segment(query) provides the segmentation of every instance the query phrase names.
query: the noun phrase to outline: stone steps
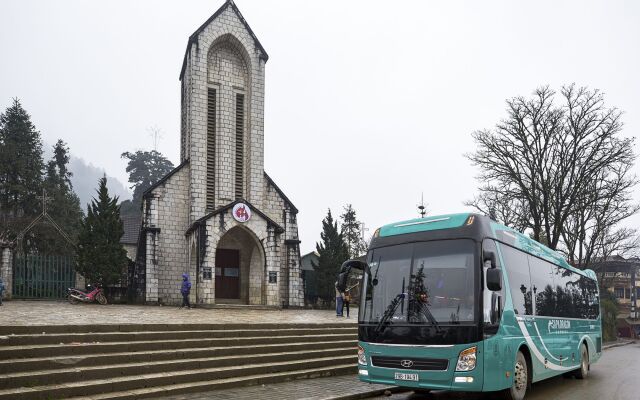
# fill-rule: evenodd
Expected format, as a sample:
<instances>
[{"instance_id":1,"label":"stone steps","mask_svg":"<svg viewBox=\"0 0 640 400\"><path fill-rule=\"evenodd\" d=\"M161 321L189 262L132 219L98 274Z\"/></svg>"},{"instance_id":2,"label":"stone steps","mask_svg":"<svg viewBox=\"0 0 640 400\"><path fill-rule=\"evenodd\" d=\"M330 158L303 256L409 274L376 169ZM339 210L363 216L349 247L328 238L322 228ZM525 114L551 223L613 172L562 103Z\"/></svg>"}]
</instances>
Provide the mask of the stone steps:
<instances>
[{"instance_id":1,"label":"stone steps","mask_svg":"<svg viewBox=\"0 0 640 400\"><path fill-rule=\"evenodd\" d=\"M24 346L0 346L0 360L12 358L41 357L45 355L56 356L86 354L145 351L169 349L184 349L196 347L257 346L276 343L283 344L298 341L302 336L277 336L273 337L264 336L260 337L234 338L193 339L177 340L121 342L97 342L42 345ZM319 342L329 340L357 340L357 334L354 330L354 334L336 334L310 335L304 336L304 342Z\"/></svg>"},{"instance_id":2,"label":"stone steps","mask_svg":"<svg viewBox=\"0 0 640 400\"><path fill-rule=\"evenodd\" d=\"M217 325L208 330L200 326L182 326L165 329L132 331L127 327L122 330L114 328L94 333L86 331L81 327L78 332L62 329L57 333L36 333L37 329L23 331L0 340L0 399L51 399L88 396L87 398L119 399L149 397L287 380L356 372L357 327L343 324L304 326L281 324L277 326L248 326L241 330L237 326ZM102 341L78 342L98 338Z\"/></svg>"},{"instance_id":3,"label":"stone steps","mask_svg":"<svg viewBox=\"0 0 640 400\"><path fill-rule=\"evenodd\" d=\"M286 329L269 330L261 329L239 330L224 329L212 330L136 332L83 333L37 334L24 334L12 335L0 340L2 346L15 346L49 344L72 343L117 342L136 342L166 340L200 339L207 338L249 337L298 336L310 336L327 333L325 328L290 328ZM353 328L345 327L332 328L333 334L346 333L353 333Z\"/></svg>"},{"instance_id":4,"label":"stone steps","mask_svg":"<svg viewBox=\"0 0 640 400\"><path fill-rule=\"evenodd\" d=\"M144 332L167 331L225 330L248 330L252 329L271 330L310 328L343 328L350 325L342 323L252 323L243 324L241 323L232 324L193 323L191 324L127 324L115 325L111 324L91 325L10 325L4 326L0 325L0 335L26 335L31 334L35 335L44 333L49 334L76 333L123 332Z\"/></svg>"},{"instance_id":5,"label":"stone steps","mask_svg":"<svg viewBox=\"0 0 640 400\"><path fill-rule=\"evenodd\" d=\"M18 359L12 359L0 361L0 374L4 374L42 370L53 370L82 365L106 365L120 363L150 362L180 359L194 359L237 355L285 352L290 351L313 350L330 350L338 348L352 348L354 340L333 340L335 341L289 343L285 344L268 344L257 347L239 346L215 347L198 347L194 348L112 353L45 357L41 357Z\"/></svg>"}]
</instances>

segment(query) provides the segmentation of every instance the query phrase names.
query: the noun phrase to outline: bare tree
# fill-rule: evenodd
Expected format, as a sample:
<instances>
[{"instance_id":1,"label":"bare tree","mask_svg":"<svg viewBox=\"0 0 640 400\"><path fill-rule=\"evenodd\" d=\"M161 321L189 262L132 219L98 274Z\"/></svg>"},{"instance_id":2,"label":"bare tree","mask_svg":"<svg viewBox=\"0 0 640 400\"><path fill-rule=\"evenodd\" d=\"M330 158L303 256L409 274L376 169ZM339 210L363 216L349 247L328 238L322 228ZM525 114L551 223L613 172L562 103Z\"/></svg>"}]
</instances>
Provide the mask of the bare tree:
<instances>
[{"instance_id":1,"label":"bare tree","mask_svg":"<svg viewBox=\"0 0 640 400\"><path fill-rule=\"evenodd\" d=\"M630 193L638 180L630 172L636 157L633 151L634 139L621 137L621 112L615 108L605 108L602 92L571 85L563 87L560 93L561 101L559 105L554 104L556 93L548 87L537 88L532 98L517 97L507 101L508 117L496 125L495 129L473 132L478 150L466 156L481 170L478 178L483 184L477 197L466 203L483 212L493 214L503 222L517 229L530 229L533 238L555 249L565 251L572 262L582 265L603 254L606 242L613 239L627 241L629 237L622 238L621 234L629 231L616 231L615 227L623 220L638 211L638 204L633 204Z\"/></svg>"},{"instance_id":2,"label":"bare tree","mask_svg":"<svg viewBox=\"0 0 640 400\"><path fill-rule=\"evenodd\" d=\"M530 222L526 204L521 199L514 195L513 191L508 188L503 188L488 186L481 188L481 193L472 200L467 201L463 204L474 208L496 221L513 228L519 231L523 231L530 227Z\"/></svg>"},{"instance_id":3,"label":"bare tree","mask_svg":"<svg viewBox=\"0 0 640 400\"><path fill-rule=\"evenodd\" d=\"M624 255L632 251L637 243L637 233L635 229L617 227L623 220L636 213L640 209L639 205L633 202L631 191L638 181L630 172L632 164L615 164L604 168L599 178L586 185L586 189L576 204L575 211L566 221L563 231L564 250L571 264L585 266L590 264L595 258L603 260L614 254Z\"/></svg>"}]
</instances>

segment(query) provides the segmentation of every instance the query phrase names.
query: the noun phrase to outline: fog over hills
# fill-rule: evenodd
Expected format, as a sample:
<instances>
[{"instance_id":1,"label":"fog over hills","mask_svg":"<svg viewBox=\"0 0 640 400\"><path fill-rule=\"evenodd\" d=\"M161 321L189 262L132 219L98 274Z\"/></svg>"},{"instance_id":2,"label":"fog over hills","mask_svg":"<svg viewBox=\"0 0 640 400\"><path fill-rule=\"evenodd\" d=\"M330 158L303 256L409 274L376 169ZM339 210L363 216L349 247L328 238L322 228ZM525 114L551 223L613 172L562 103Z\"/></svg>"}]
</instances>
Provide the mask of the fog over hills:
<instances>
[{"instance_id":1,"label":"fog over hills","mask_svg":"<svg viewBox=\"0 0 640 400\"><path fill-rule=\"evenodd\" d=\"M87 206L95 195L99 180L105 174L105 170L90 163L79 157L73 155L73 149L70 149L70 156L69 169L72 173L71 181L74 191L79 197L82 210L86 213ZM116 178L107 175L107 186L111 196L115 195L119 197L119 202L132 198L132 194L126 185ZM53 154L52 150L53 146L45 142L43 144L43 157L45 164L52 158Z\"/></svg>"},{"instance_id":2,"label":"fog over hills","mask_svg":"<svg viewBox=\"0 0 640 400\"><path fill-rule=\"evenodd\" d=\"M104 169L95 166L78 157L71 156L69 168L73 175L71 179L73 189L80 199L80 201L83 211L86 212L87 203L90 203L96 192L98 185L98 181L105 173ZM111 195L115 195L119 197L119 202L132 198L132 194L129 190L122 182L115 178L107 175L107 186Z\"/></svg>"}]
</instances>

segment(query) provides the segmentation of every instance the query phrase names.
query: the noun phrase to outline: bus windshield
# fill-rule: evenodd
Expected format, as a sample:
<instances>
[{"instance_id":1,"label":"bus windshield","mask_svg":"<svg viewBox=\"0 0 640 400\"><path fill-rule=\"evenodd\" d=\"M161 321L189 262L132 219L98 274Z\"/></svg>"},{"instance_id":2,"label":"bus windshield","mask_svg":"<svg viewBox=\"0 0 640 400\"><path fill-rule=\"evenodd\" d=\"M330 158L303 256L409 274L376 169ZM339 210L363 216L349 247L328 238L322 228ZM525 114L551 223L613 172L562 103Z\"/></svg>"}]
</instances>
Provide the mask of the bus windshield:
<instances>
[{"instance_id":1,"label":"bus windshield","mask_svg":"<svg viewBox=\"0 0 640 400\"><path fill-rule=\"evenodd\" d=\"M476 306L474 268L476 261L475 241L466 239L442 240L402 244L373 249L366 256L371 271L364 273L359 322L383 325L412 324L422 324L436 327L440 324L455 324L475 321Z\"/></svg>"}]
</instances>

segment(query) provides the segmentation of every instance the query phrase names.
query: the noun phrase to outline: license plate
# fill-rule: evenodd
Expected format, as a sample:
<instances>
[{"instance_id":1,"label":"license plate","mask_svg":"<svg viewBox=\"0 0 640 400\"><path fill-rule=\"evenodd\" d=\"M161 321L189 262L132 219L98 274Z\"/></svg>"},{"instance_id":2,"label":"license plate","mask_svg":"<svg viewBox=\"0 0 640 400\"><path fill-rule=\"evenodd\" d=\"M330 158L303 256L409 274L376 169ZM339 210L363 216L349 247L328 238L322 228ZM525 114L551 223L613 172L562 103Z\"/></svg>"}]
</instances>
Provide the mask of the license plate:
<instances>
[{"instance_id":1,"label":"license plate","mask_svg":"<svg viewBox=\"0 0 640 400\"><path fill-rule=\"evenodd\" d=\"M399 373L395 373L395 379L397 380L414 381L418 381L418 374Z\"/></svg>"}]
</instances>

